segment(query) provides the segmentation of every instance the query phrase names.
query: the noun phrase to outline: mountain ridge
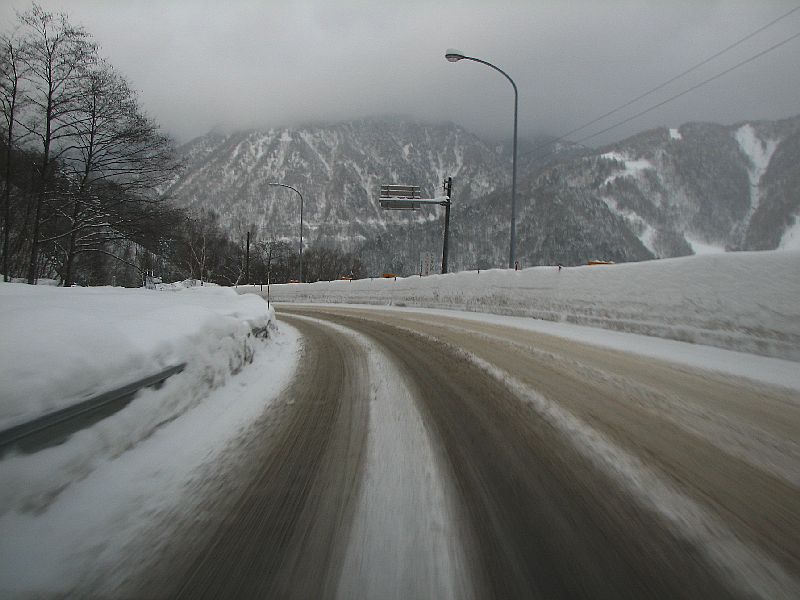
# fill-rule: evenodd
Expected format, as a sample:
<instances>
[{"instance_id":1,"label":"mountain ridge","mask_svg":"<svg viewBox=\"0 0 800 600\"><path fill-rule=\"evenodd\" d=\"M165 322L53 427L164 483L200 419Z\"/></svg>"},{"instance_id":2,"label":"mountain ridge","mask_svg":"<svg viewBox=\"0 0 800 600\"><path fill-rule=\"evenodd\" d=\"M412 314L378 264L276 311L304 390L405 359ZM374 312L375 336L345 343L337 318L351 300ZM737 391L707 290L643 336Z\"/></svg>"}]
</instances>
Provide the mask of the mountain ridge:
<instances>
[{"instance_id":1,"label":"mountain ridge","mask_svg":"<svg viewBox=\"0 0 800 600\"><path fill-rule=\"evenodd\" d=\"M165 191L192 210L211 209L219 214L221 223L236 237L252 230L255 239L296 240L299 230L299 199L290 191L268 186L269 181L292 185L303 193L307 245L336 245L361 254L370 271L417 272L422 255L441 254L442 212L430 207L417 213L382 211L377 200L381 183L418 184L426 197L440 194L442 180L450 175L454 179L450 269L485 268L507 264L510 214L510 153L506 147L490 144L454 123L420 123L403 119L370 118L316 126L209 133L182 146L180 150L189 168ZM518 255L522 264L576 264L592 258L625 261L685 255L706 250L774 249L779 246L800 212L800 160L800 116L774 121L748 121L730 125L688 123L676 128L655 128L594 150L565 144L543 159L522 151L519 155L517 197Z\"/></svg>"}]
</instances>

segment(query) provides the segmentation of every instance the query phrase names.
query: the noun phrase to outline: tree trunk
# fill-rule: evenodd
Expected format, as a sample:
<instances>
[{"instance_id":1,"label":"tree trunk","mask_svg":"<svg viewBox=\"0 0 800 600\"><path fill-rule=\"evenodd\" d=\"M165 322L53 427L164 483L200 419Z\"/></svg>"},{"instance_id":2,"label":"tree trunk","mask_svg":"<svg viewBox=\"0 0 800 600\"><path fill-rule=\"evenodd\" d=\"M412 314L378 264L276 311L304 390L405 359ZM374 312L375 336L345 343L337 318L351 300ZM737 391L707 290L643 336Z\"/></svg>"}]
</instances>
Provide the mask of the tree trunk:
<instances>
[{"instance_id":1,"label":"tree trunk","mask_svg":"<svg viewBox=\"0 0 800 600\"><path fill-rule=\"evenodd\" d=\"M27 283L33 286L36 282L38 269L39 249L39 238L42 206L44 199L46 183L45 182L44 172L46 168L47 158L46 153L42 168L42 176L40 177L39 190L37 194L36 199L31 240L31 250L27 276Z\"/></svg>"},{"instance_id":2,"label":"tree trunk","mask_svg":"<svg viewBox=\"0 0 800 600\"><path fill-rule=\"evenodd\" d=\"M2 249L3 257L2 261L3 279L6 283L10 280L9 273L9 253L11 220L10 201L11 157L11 131L9 127L9 143L6 154L5 177L4 202L3 223L3 234Z\"/></svg>"},{"instance_id":3,"label":"tree trunk","mask_svg":"<svg viewBox=\"0 0 800 600\"><path fill-rule=\"evenodd\" d=\"M6 283L10 280L9 271L9 255L11 220L11 214L10 205L11 201L10 192L12 168L13 134L16 115L17 101L19 89L18 85L20 77L17 68L17 56L13 43L9 40L7 45L10 61L10 68L9 77L11 84L7 99L8 105L5 168L5 183L4 196L3 219L2 263L3 279Z\"/></svg>"},{"instance_id":4,"label":"tree trunk","mask_svg":"<svg viewBox=\"0 0 800 600\"><path fill-rule=\"evenodd\" d=\"M27 278L28 285L35 285L37 276L39 253L39 238L42 207L46 191L47 177L47 171L49 164L52 124L52 91L48 103L45 136L43 151L42 163L39 180L39 187L36 199L31 240L31 252Z\"/></svg>"},{"instance_id":5,"label":"tree trunk","mask_svg":"<svg viewBox=\"0 0 800 600\"><path fill-rule=\"evenodd\" d=\"M74 250L75 243L74 239L75 235L74 232L70 237L70 244L66 254L63 272L63 281L62 283L63 287L69 287L72 283L72 268L76 254Z\"/></svg>"},{"instance_id":6,"label":"tree trunk","mask_svg":"<svg viewBox=\"0 0 800 600\"><path fill-rule=\"evenodd\" d=\"M83 192L81 191L76 195L74 205L71 225L72 231L69 236L68 241L66 256L63 272L63 287L69 287L72 283L72 267L74 263L74 259L76 254L76 248L78 232L78 221L80 217L80 209L81 205L80 198Z\"/></svg>"}]
</instances>

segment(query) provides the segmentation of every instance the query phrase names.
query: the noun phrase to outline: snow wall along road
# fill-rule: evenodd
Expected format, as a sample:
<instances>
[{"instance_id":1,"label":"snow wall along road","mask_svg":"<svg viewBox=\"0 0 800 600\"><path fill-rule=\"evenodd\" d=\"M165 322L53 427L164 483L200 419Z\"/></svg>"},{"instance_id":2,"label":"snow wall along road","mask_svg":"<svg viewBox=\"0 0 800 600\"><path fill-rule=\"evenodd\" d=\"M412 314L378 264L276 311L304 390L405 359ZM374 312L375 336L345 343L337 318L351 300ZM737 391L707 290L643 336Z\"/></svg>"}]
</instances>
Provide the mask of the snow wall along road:
<instances>
[{"instance_id":1,"label":"snow wall along road","mask_svg":"<svg viewBox=\"0 0 800 600\"><path fill-rule=\"evenodd\" d=\"M534 267L518 271L506 270L469 271L440 275L274 285L269 288L271 302L338 303L437 308L520 316L598 327L707 345L796 361L800 360L800 252L774 251L713 254L626 264L571 267ZM267 297L267 286L239 286L238 292L255 292Z\"/></svg>"}]
</instances>

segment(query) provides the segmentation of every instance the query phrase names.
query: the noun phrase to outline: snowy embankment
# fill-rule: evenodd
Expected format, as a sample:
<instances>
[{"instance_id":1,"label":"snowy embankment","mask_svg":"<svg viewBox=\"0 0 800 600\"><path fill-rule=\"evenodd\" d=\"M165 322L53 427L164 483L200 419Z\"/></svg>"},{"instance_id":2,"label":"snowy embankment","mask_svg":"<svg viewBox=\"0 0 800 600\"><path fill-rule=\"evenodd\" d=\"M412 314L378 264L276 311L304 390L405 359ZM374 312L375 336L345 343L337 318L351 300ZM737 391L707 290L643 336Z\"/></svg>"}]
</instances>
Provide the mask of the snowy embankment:
<instances>
[{"instance_id":1,"label":"snowy embankment","mask_svg":"<svg viewBox=\"0 0 800 600\"><path fill-rule=\"evenodd\" d=\"M261 298L251 295L239 296L229 289L216 287L188 288L176 293L124 288L63 288L0 283L0 327L3 333L0 367L0 430L137 380L171 365L186 363L185 371L170 378L159 390L142 390L126 409L94 427L75 434L68 442L50 451L5 458L0 469L4 484L0 490L0 515L10 509L44 503L65 486L88 475L100 461L113 459L150 436L157 428L187 413L251 360L260 342L253 330L266 332L274 320L274 313Z\"/></svg>"},{"instance_id":2,"label":"snowy embankment","mask_svg":"<svg viewBox=\"0 0 800 600\"><path fill-rule=\"evenodd\" d=\"M505 270L471 271L435 276L272 285L270 291L271 301L366 304L453 309L525 317L597 327L707 345L798 361L800 357L800 251L726 253L634 263L563 268L535 267L518 271ZM239 292L267 293L266 286L239 287Z\"/></svg>"},{"instance_id":3,"label":"snowy embankment","mask_svg":"<svg viewBox=\"0 0 800 600\"><path fill-rule=\"evenodd\" d=\"M214 286L159 291L116 288L67 288L0 283L0 326L2 330L0 375L0 428L5 428L138 379L175 364L187 363L184 371L169 378L159 389L142 389L126 408L72 435L65 443L30 454L6 453L0 464L0 596L22 593L62 593L101 564L113 564L122 559L122 548L141 531L177 503L187 503L187 485L247 427L258 418L288 381L296 359L297 335L274 330L274 313L261 298Z\"/></svg>"},{"instance_id":4,"label":"snowy embankment","mask_svg":"<svg viewBox=\"0 0 800 600\"><path fill-rule=\"evenodd\" d=\"M18 284L0 284L0 329L3 333L2 349L3 358L0 362L0 430L155 373L171 365L187 363L186 379L198 387L216 387L228 376L239 369L252 356L256 330L264 333L274 320L274 312L258 296L238 296L233 290L214 286L187 288L171 293L140 289L112 288L64 288ZM176 400L175 412L181 412L183 400ZM163 413L161 419L173 418L174 414ZM191 390L185 390L187 397L198 395Z\"/></svg>"}]
</instances>

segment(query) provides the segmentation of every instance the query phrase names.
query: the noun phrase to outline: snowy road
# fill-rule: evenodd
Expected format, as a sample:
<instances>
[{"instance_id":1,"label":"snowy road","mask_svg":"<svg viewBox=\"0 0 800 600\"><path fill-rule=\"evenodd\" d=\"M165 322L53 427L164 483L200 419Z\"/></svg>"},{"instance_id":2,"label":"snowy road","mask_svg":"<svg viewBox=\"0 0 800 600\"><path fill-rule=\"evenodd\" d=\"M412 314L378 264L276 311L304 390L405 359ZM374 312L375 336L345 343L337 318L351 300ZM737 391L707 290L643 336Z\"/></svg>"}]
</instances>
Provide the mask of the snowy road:
<instances>
[{"instance_id":1,"label":"snowy road","mask_svg":"<svg viewBox=\"0 0 800 600\"><path fill-rule=\"evenodd\" d=\"M237 482L217 492L228 500L210 504L202 524L136 586L138 596L225 597L650 598L799 597L800 587L800 407L796 392L504 326L435 315L346 308L286 306L280 318L302 332L304 349L297 374L268 429L247 439L247 464L238 467Z\"/></svg>"}]
</instances>

